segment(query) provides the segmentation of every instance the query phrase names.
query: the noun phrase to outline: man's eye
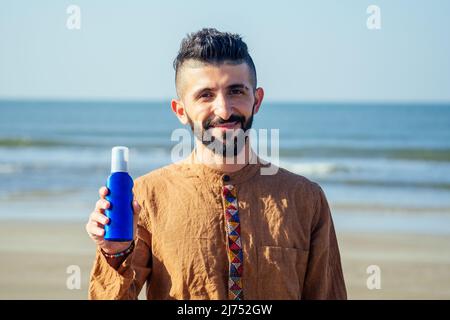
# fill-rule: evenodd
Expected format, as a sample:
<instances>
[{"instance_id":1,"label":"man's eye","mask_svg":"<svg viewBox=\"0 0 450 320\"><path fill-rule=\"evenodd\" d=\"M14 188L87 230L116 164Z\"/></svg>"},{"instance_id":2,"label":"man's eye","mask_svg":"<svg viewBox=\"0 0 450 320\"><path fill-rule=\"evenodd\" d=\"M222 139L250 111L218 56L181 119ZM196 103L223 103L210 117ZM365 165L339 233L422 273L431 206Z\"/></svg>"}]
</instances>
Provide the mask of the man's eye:
<instances>
[{"instance_id":1,"label":"man's eye","mask_svg":"<svg viewBox=\"0 0 450 320\"><path fill-rule=\"evenodd\" d=\"M231 92L232 95L239 95L243 94L243 91L239 89L232 89Z\"/></svg>"},{"instance_id":2,"label":"man's eye","mask_svg":"<svg viewBox=\"0 0 450 320\"><path fill-rule=\"evenodd\" d=\"M212 96L212 94L210 93L204 93L200 95L200 98L211 98Z\"/></svg>"}]
</instances>

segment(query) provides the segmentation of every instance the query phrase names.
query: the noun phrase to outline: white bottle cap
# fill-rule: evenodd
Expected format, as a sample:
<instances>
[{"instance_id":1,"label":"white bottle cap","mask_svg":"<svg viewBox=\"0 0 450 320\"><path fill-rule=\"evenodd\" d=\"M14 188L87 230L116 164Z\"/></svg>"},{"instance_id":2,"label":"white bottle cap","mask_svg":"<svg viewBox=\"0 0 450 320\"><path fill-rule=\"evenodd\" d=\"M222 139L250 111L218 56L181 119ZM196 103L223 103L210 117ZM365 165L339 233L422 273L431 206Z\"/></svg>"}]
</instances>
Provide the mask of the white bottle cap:
<instances>
[{"instance_id":1,"label":"white bottle cap","mask_svg":"<svg viewBox=\"0 0 450 320\"><path fill-rule=\"evenodd\" d=\"M127 147L121 146L117 146L112 148L111 169L111 173L118 172L128 172L128 168L129 150Z\"/></svg>"}]
</instances>

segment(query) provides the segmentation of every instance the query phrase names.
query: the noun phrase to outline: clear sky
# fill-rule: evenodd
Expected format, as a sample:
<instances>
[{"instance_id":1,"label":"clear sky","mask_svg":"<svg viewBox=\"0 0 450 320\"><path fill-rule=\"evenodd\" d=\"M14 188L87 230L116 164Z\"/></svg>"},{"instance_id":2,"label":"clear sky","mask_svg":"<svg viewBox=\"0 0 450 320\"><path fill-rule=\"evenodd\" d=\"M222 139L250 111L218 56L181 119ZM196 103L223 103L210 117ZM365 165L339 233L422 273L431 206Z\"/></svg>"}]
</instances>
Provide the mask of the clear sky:
<instances>
[{"instance_id":1,"label":"clear sky","mask_svg":"<svg viewBox=\"0 0 450 320\"><path fill-rule=\"evenodd\" d=\"M106 1L96 0L48 1L0 0L0 98L103 99L168 99L175 95L172 63L182 38L188 33L204 27L215 27L220 30L240 33L248 44L256 65L260 85L265 88L267 100L284 101L314 100L323 101L382 101L450 101L450 0L381 0L241 1L174 0L154 1ZM70 30L66 28L67 8L72 3L81 8L81 30ZM366 25L367 16L366 9L371 3L381 8L381 30L369 30Z\"/></svg>"}]
</instances>

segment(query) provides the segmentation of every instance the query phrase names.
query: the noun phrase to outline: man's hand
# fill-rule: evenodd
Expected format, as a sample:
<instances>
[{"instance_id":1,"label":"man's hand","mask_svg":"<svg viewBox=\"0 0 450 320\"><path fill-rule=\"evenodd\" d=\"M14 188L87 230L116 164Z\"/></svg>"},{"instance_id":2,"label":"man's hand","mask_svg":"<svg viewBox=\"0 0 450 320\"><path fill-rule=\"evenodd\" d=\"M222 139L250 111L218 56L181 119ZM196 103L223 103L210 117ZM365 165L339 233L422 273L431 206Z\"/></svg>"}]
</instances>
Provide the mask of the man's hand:
<instances>
[{"instance_id":1,"label":"man's hand","mask_svg":"<svg viewBox=\"0 0 450 320\"><path fill-rule=\"evenodd\" d=\"M120 242L108 241L104 239L105 231L105 225L109 222L109 218L105 214L105 210L111 205L105 198L109 191L106 187L101 187L99 190L99 194L100 198L97 202L94 211L92 212L86 225L86 230L91 239L105 252L109 254L114 254L126 250L131 245L132 241L126 242ZM138 222L139 213L141 209L138 203L134 199L133 204L133 240L136 236L137 220Z\"/></svg>"}]
</instances>

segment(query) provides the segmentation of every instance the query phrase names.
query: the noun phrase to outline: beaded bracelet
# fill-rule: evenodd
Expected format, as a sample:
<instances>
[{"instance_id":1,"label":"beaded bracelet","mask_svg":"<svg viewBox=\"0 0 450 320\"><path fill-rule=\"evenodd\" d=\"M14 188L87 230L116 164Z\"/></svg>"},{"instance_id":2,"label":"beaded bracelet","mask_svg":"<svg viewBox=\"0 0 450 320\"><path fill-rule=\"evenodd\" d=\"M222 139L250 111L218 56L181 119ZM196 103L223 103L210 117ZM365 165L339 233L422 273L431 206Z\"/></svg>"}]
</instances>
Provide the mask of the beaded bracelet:
<instances>
[{"instance_id":1,"label":"beaded bracelet","mask_svg":"<svg viewBox=\"0 0 450 320\"><path fill-rule=\"evenodd\" d=\"M103 251L103 249L101 249L102 254L107 258L117 258L121 257L125 255L127 255L132 252L135 246L135 242L133 241L127 249L123 251L113 254L109 254Z\"/></svg>"}]
</instances>

